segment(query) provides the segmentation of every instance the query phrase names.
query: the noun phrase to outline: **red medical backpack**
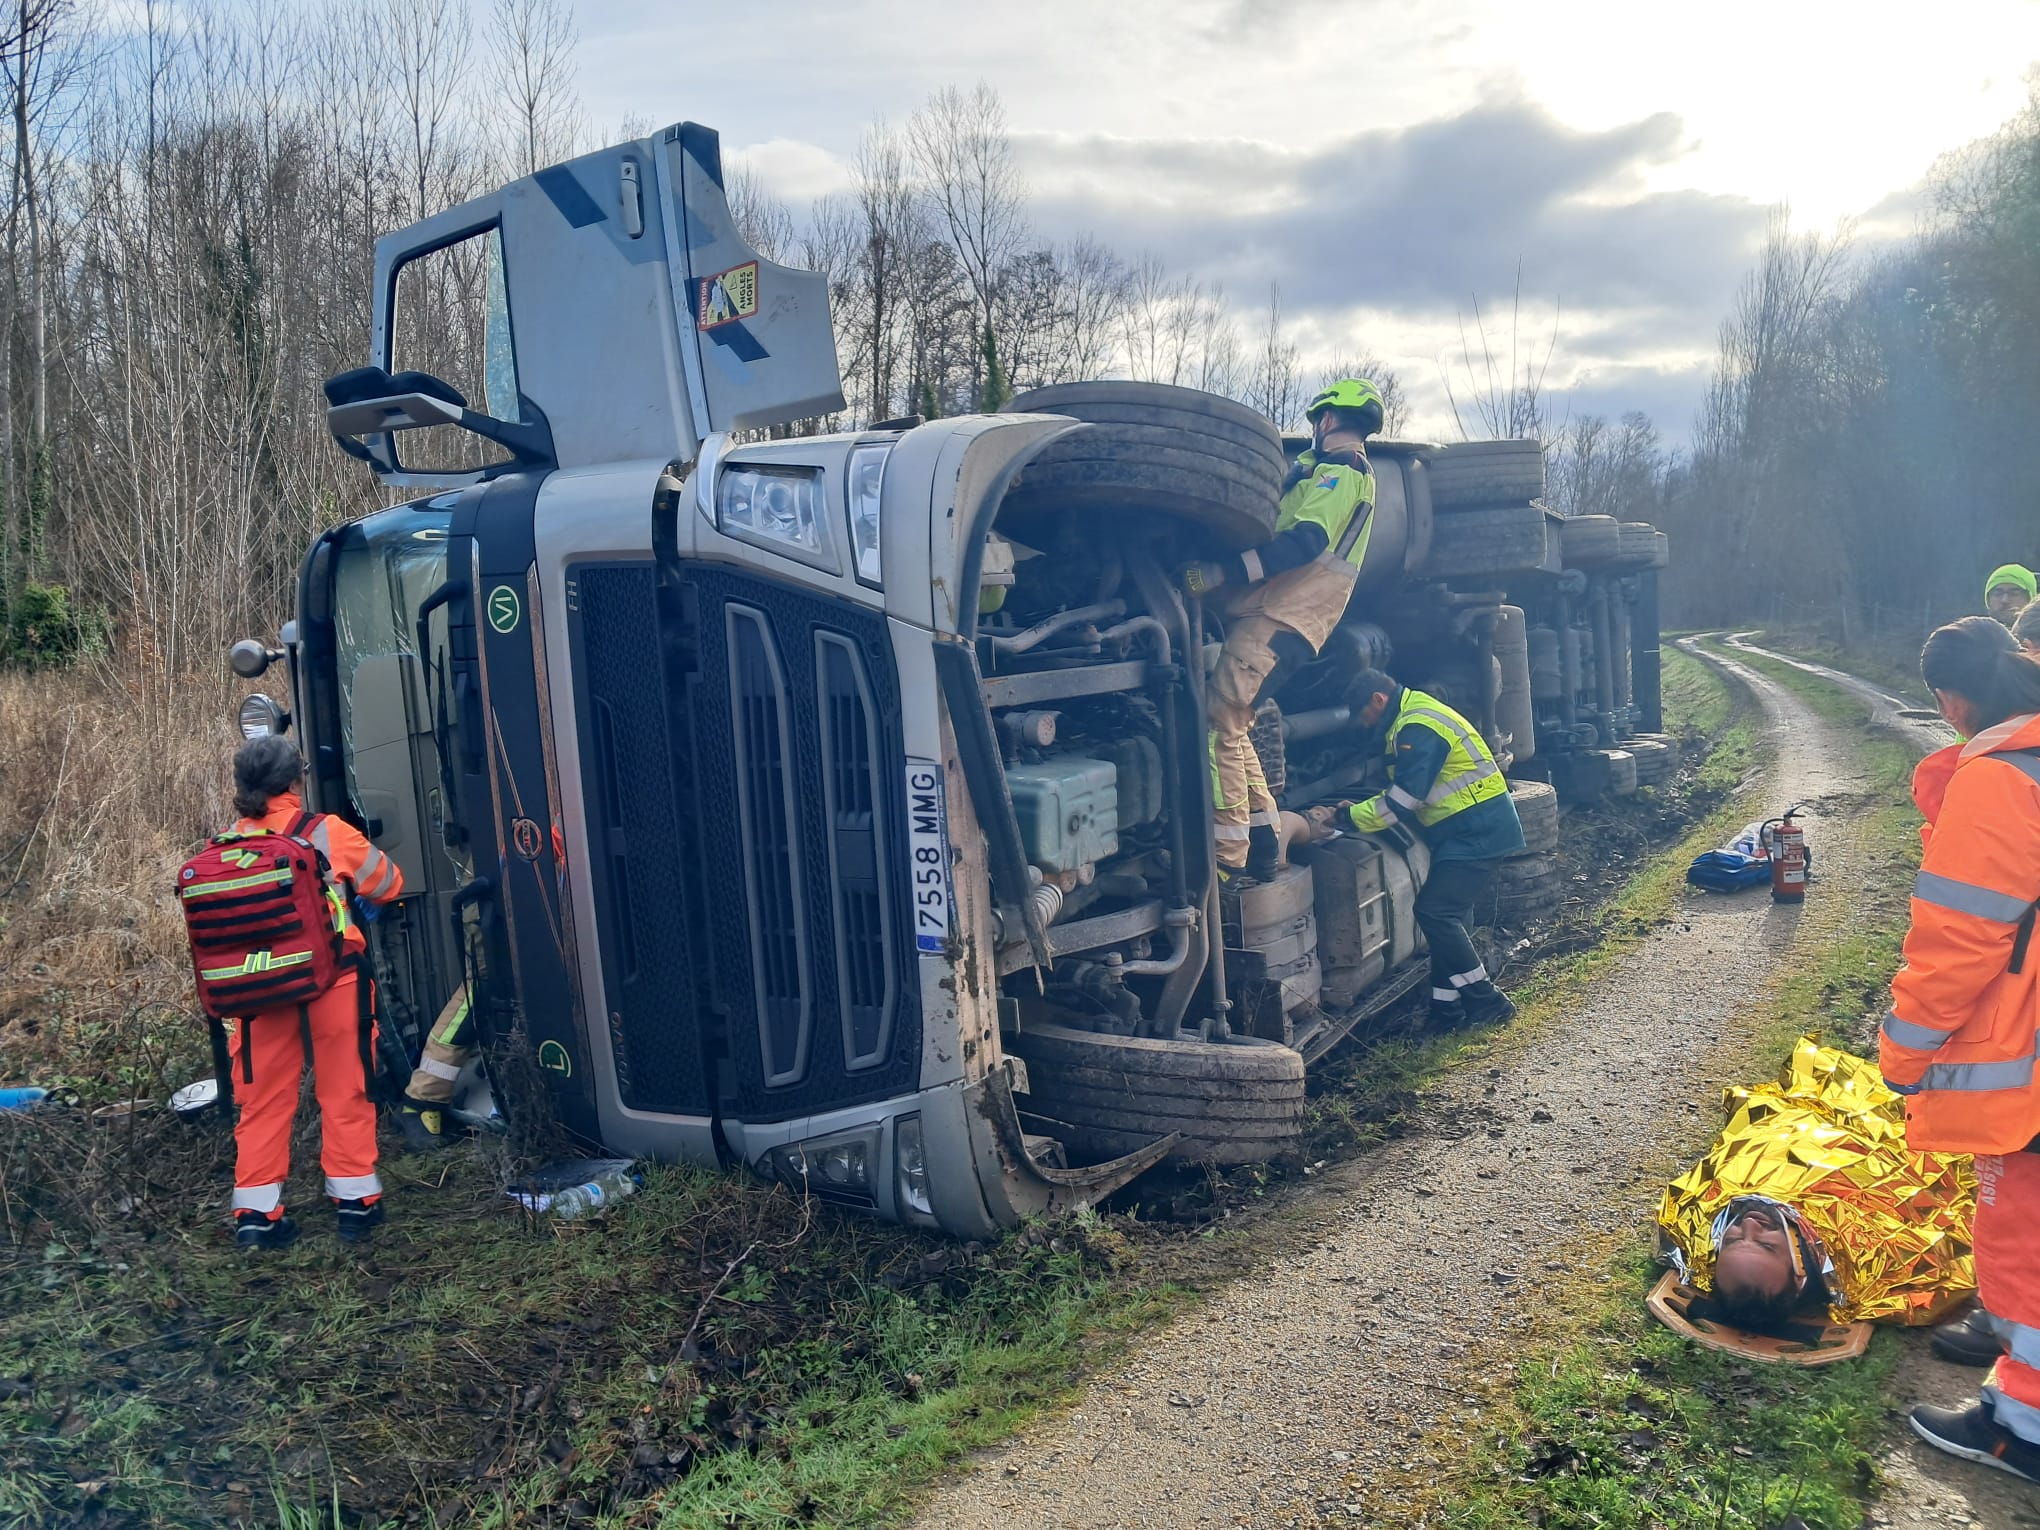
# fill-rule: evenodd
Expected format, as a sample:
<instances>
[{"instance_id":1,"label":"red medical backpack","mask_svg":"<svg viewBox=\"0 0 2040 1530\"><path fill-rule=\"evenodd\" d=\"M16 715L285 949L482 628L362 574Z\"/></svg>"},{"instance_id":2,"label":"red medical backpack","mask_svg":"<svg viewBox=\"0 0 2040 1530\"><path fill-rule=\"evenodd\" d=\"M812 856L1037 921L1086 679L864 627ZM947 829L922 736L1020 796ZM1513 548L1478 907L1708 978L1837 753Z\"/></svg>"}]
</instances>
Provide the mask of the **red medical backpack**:
<instances>
[{"instance_id":1,"label":"red medical backpack","mask_svg":"<svg viewBox=\"0 0 2040 1530\"><path fill-rule=\"evenodd\" d=\"M341 929L329 892L325 857L305 836L319 819L302 813L287 830L219 835L181 867L176 890L186 921L201 1007L214 1020L248 1017L256 1012L307 1003L334 985L345 959Z\"/></svg>"}]
</instances>

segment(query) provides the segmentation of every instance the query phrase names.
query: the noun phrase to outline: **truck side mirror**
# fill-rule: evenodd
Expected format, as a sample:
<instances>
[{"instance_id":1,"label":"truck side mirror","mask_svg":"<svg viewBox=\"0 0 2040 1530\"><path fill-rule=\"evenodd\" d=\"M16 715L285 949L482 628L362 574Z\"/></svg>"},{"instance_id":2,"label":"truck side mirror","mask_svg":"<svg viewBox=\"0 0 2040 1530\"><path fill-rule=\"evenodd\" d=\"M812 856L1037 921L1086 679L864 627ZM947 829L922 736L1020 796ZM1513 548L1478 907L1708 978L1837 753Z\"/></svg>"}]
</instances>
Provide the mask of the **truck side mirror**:
<instances>
[{"instance_id":1,"label":"truck side mirror","mask_svg":"<svg viewBox=\"0 0 2040 1530\"><path fill-rule=\"evenodd\" d=\"M385 475L404 473L395 455L394 433L440 426L453 426L499 445L511 454L508 460L466 474L423 473L406 475L424 482L469 483L517 469L555 465L551 431L542 414L525 400L526 411L537 419L520 423L501 420L469 408L466 399L455 387L428 373L409 370L392 375L379 367L365 367L338 374L325 383L328 428L343 450Z\"/></svg>"}]
</instances>

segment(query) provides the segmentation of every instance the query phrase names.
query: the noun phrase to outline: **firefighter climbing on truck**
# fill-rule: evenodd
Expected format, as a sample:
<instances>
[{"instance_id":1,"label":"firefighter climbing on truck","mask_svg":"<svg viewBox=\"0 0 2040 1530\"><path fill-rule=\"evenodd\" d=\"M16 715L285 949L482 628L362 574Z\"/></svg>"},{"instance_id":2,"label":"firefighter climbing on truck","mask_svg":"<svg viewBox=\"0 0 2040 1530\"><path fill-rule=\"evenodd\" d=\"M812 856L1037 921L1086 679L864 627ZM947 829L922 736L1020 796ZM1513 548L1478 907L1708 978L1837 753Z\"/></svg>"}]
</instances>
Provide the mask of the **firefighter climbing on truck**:
<instances>
[{"instance_id":1,"label":"firefighter climbing on truck","mask_svg":"<svg viewBox=\"0 0 2040 1530\"><path fill-rule=\"evenodd\" d=\"M1216 855L1221 871L1266 881L1280 863L1279 813L1250 736L1257 700L1275 670L1313 659L1344 614L1367 550L1376 486L1365 452L1366 438L1383 427L1380 391L1367 379L1345 379L1322 390L1307 407L1314 443L1296 460L1285 481L1274 538L1220 561L1201 561L1184 570L1183 585L1194 596L1221 590L1230 626L1209 690Z\"/></svg>"},{"instance_id":2,"label":"firefighter climbing on truck","mask_svg":"<svg viewBox=\"0 0 2040 1530\"><path fill-rule=\"evenodd\" d=\"M1353 677L1352 692L1367 697L1359 718L1368 728L1381 728L1390 785L1365 801L1341 804L1336 823L1362 833L1414 833L1431 848L1431 870L1415 904L1415 917L1428 942L1431 967L1430 1025L1437 1030L1505 1022L1515 1014L1514 1006L1490 978L1466 928L1476 899L1503 859L1525 848L1524 832L1505 777L1478 731L1445 703L1371 668Z\"/></svg>"}]
</instances>

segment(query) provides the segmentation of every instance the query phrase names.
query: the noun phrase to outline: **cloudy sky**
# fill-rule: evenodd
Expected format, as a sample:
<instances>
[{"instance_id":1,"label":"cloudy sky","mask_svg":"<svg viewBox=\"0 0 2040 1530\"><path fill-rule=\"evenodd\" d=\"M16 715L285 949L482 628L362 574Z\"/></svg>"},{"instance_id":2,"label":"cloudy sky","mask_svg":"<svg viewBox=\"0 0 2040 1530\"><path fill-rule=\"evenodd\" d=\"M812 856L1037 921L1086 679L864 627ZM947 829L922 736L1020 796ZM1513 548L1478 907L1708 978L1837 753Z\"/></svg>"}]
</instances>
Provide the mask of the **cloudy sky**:
<instances>
[{"instance_id":1,"label":"cloudy sky","mask_svg":"<svg viewBox=\"0 0 2040 1530\"><path fill-rule=\"evenodd\" d=\"M841 185L861 132L876 118L902 119L937 88L988 81L1004 98L1042 235L1094 234L1129 257L1150 250L1255 310L1276 281L1308 361L1371 349L1398 367L1419 403L1419 426L1452 435L1443 378L1464 379L1460 324L1476 297L1499 321L1497 352L1508 346L1508 308L1521 268L1526 346L1557 336L1549 380L1573 411L1642 408L1683 438L1702 390L1716 332L1773 206L1788 202L1797 226L1852 224L1861 243L1903 236L1916 224L1919 182L1939 155L1989 132L2021 108L2040 49L2040 0L1945 0L1939 7L1874 0L1545 0L1033 0L992 6L967 0L768 0L711 10L662 0L583 0L579 83L593 118L704 121L794 208Z\"/></svg>"}]
</instances>

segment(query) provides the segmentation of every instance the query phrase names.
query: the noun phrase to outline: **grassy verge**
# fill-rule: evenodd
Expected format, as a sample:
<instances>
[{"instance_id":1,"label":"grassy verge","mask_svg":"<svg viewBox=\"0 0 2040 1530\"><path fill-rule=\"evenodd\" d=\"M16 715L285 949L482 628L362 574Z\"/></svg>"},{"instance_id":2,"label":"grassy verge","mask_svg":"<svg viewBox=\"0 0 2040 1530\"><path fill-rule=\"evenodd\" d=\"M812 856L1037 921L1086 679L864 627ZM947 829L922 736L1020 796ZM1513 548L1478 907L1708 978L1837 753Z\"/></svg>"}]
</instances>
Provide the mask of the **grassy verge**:
<instances>
[{"instance_id":1,"label":"grassy verge","mask_svg":"<svg viewBox=\"0 0 2040 1530\"><path fill-rule=\"evenodd\" d=\"M1862 1363L1810 1371L1745 1363L1690 1347L1647 1317L1642 1300L1657 1273L1641 1230L1583 1260L1581 1276L1530 1334L1514 1387L1457 1477L1440 1487L1443 1522L1457 1530L1495 1530L1526 1525L1643 1530L1762 1530L1798 1522L1828 1530L1854 1530L1875 1480L1873 1453L1889 1418L1884 1386L1896 1358L1895 1341L1882 1333ZM1910 756L1881 738L1864 737L1862 760L1872 783L1861 802L1872 865L1848 907L1812 904L1804 954L1765 1000L1751 1038L1752 1076L1760 1076L1807 1030L1859 1051L1872 1044L1873 1020L1897 958L1906 919L1905 890L1917 858L1916 819L1905 796ZM1862 705L1816 676L1735 654L1805 696L1826 715L1861 724Z\"/></svg>"},{"instance_id":2,"label":"grassy verge","mask_svg":"<svg viewBox=\"0 0 2040 1530\"><path fill-rule=\"evenodd\" d=\"M350 1523L790 1525L875 1523L948 1459L1004 1434L1129 1332L1166 1314L1183 1296L1152 1263L1136 1275L1133 1246L1119 1228L1092 1217L975 1248L921 1238L709 1173L654 1167L636 1201L599 1223L536 1225L507 1210L489 1163L465 1152L448 1163L390 1165L401 1218L359 1259L334 1244L322 1208L300 1208L308 1231L296 1250L249 1265L209 1226L52 1241L23 1249L0 1270L0 1377L10 1377L0 1415L0 1521L50 1526L269 1523L276 1495L316 1505L336 1496Z\"/></svg>"}]
</instances>

